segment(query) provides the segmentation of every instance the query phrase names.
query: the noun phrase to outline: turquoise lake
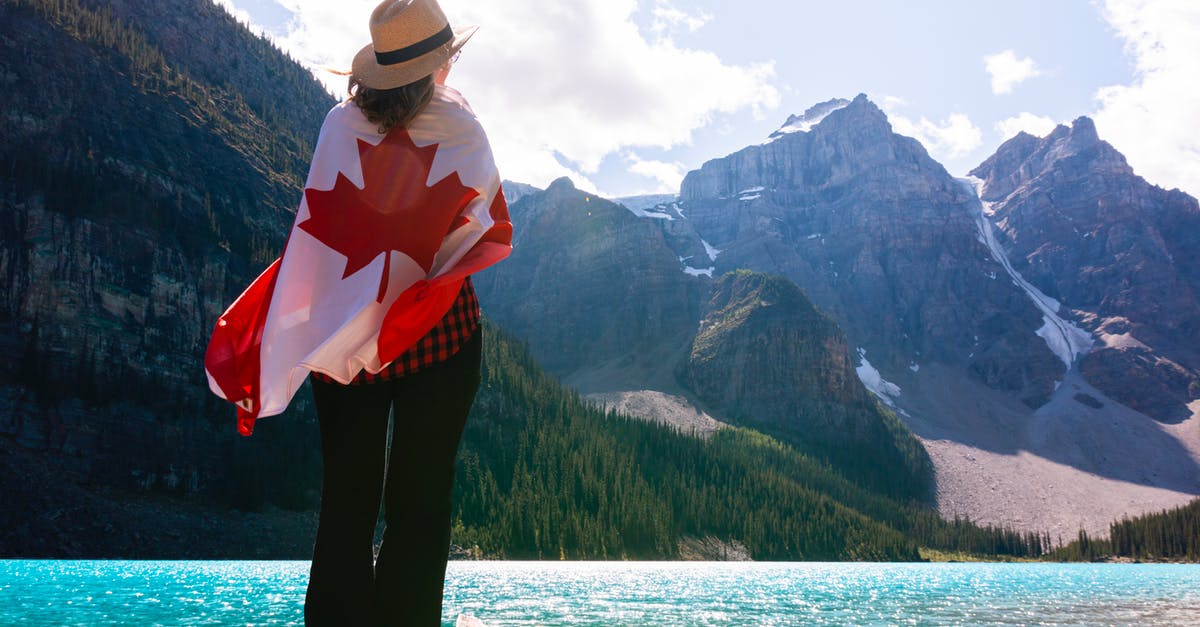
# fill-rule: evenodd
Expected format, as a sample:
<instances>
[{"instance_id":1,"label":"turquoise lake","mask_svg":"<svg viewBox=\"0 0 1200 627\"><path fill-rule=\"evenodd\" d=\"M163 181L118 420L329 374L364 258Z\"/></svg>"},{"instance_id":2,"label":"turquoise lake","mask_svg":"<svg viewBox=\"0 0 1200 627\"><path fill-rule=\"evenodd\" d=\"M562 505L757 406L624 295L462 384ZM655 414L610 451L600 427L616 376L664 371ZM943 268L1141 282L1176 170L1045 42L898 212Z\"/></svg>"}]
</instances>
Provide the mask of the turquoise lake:
<instances>
[{"instance_id":1,"label":"turquoise lake","mask_svg":"<svg viewBox=\"0 0 1200 627\"><path fill-rule=\"evenodd\" d=\"M454 625L459 615L472 615L489 627L546 625L595 626L925 625L1200 625L1200 565L751 563L643 562L450 562L447 579L444 625ZM0 625L301 625L308 561L204 561L0 560Z\"/></svg>"}]
</instances>

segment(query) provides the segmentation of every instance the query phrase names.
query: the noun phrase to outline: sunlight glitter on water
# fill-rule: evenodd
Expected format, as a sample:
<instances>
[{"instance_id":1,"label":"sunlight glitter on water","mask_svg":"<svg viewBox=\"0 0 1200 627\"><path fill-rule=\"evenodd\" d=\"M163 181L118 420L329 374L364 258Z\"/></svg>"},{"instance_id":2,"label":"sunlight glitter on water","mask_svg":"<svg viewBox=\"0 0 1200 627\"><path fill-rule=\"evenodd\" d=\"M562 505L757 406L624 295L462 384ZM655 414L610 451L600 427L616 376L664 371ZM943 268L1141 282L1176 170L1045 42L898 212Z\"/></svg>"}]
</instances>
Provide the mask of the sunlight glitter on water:
<instances>
[{"instance_id":1,"label":"sunlight glitter on water","mask_svg":"<svg viewBox=\"0 0 1200 627\"><path fill-rule=\"evenodd\" d=\"M444 624L453 626L458 615L476 616L487 626L706 626L878 624L1097 625L1167 625L1200 624L1200 565L916 564L557 562L452 562L448 569ZM0 560L0 624L67 625L301 625L309 562Z\"/></svg>"}]
</instances>

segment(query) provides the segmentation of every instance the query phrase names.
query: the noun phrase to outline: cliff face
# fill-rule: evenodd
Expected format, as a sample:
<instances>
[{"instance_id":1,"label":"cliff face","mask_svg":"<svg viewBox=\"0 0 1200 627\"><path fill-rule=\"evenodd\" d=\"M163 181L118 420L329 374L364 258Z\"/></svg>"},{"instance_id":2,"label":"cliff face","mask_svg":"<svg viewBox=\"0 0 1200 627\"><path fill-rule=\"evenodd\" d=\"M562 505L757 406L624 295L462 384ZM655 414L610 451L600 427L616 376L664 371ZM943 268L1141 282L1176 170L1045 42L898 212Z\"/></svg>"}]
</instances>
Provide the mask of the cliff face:
<instances>
[{"instance_id":1,"label":"cliff face","mask_svg":"<svg viewBox=\"0 0 1200 627\"><path fill-rule=\"evenodd\" d=\"M209 2L187 0L95 2L20 0L0 5L0 76L7 99L0 127L0 344L14 358L0 363L0 436L38 453L84 484L203 497L252 509L269 502L298 509L315 505L319 483L319 451L305 393L289 414L263 423L267 429L250 441L237 435L232 408L209 394L201 361L215 317L276 255L290 226L322 115L334 102L306 72ZM290 477L267 488L266 476Z\"/></svg>"},{"instance_id":2,"label":"cliff face","mask_svg":"<svg viewBox=\"0 0 1200 627\"><path fill-rule=\"evenodd\" d=\"M723 252L716 261L717 272L742 267L780 274L799 284L818 306L839 322L853 346L863 349L886 379L896 380L923 363L936 362L962 369L991 387L1015 393L1029 405L1038 406L1048 398L1064 369L1036 333L1042 321L981 243L973 216L974 196L929 156L917 141L893 133L884 113L862 95L840 108L826 106L813 120L797 119L766 142L706 163L683 180L681 206L701 237Z\"/></svg>"},{"instance_id":3,"label":"cliff face","mask_svg":"<svg viewBox=\"0 0 1200 627\"><path fill-rule=\"evenodd\" d=\"M1084 116L1040 139L1022 133L1003 145L971 174L983 180L982 198L1016 269L1029 281L1057 301L1099 339L1099 344L1081 359L1079 366L1087 381L1120 402L1158 419L1173 422L1191 415L1186 405L1200 395L1200 213L1196 200L1177 190L1165 191L1136 176L1120 153L1099 138L1092 121Z\"/></svg>"},{"instance_id":4,"label":"cliff face","mask_svg":"<svg viewBox=\"0 0 1200 627\"><path fill-rule=\"evenodd\" d=\"M662 232L649 220L639 220L623 207L575 189L568 179L559 179L545 191L525 196L511 205L515 236L513 254L503 263L476 276L475 281L485 314L509 331L530 341L532 353L545 368L562 376L616 359L624 361L625 371L655 369L663 356L685 345L696 315L700 282L679 272L679 262L666 244Z\"/></svg>"}]
</instances>

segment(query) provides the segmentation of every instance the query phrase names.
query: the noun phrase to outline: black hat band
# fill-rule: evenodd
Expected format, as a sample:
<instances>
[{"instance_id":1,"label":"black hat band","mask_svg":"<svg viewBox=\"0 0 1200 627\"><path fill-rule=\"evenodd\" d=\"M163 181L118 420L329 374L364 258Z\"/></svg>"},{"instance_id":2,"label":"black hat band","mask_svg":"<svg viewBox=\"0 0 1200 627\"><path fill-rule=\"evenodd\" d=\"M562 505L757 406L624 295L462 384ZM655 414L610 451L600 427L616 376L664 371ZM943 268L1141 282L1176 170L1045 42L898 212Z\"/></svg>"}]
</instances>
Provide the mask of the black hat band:
<instances>
[{"instance_id":1,"label":"black hat band","mask_svg":"<svg viewBox=\"0 0 1200 627\"><path fill-rule=\"evenodd\" d=\"M376 51L375 55L378 63L383 66L393 65L410 61L428 53L444 45L452 40L454 35L453 30L448 23L445 28L433 35L412 45L399 49L383 53Z\"/></svg>"}]
</instances>

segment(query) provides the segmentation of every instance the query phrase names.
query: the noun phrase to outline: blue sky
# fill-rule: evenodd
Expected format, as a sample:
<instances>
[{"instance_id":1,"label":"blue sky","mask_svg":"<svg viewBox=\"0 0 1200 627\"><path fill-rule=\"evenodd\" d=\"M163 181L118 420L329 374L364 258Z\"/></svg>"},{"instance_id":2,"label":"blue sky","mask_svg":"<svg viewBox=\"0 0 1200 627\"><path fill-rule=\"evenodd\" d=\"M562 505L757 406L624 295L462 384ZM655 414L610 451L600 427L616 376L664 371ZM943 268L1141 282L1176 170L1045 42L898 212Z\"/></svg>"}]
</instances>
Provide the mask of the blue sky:
<instances>
[{"instance_id":1,"label":"blue sky","mask_svg":"<svg viewBox=\"0 0 1200 627\"><path fill-rule=\"evenodd\" d=\"M964 175L1018 128L1039 134L1082 115L1095 116L1101 136L1126 153L1136 171L1154 183L1200 194L1200 47L1200 2L1189 0L1080 0L977 2L944 0L827 2L676 0L570 0L565 2L441 0L452 22L481 25L449 80L466 94L488 131L505 177L540 185L566 174L582 186L610 196L676 191L681 176L706 161L761 142L789 116L819 101L865 93L887 112L897 132L918 138L952 174ZM310 66L347 67L354 52L368 41L367 18L376 0L218 0ZM318 76L336 87L344 81L318 71Z\"/></svg>"}]
</instances>

